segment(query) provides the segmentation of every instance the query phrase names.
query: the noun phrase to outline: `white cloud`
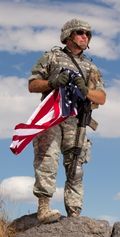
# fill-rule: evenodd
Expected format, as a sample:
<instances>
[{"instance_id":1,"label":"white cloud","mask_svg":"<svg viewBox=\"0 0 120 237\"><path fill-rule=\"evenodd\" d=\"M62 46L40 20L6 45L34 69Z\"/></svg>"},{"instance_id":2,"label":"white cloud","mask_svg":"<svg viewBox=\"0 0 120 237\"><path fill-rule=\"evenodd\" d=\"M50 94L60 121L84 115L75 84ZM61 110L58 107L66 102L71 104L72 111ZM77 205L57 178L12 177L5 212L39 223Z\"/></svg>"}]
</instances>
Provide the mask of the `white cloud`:
<instances>
[{"instance_id":1,"label":"white cloud","mask_svg":"<svg viewBox=\"0 0 120 237\"><path fill-rule=\"evenodd\" d=\"M23 122L23 123L26 122L33 112L38 105L40 100L40 94L33 93L29 93L27 89L27 80L23 78L19 78L10 76L12 77L0 78L0 112L1 110L0 119L1 120L0 127L0 132L1 130L0 137L3 138L7 138L12 137L13 130L16 124ZM106 105L101 106L93 112L93 118L95 118L99 123L98 129L97 130L95 134L98 134L99 136L106 137L119 137L120 135L120 109L119 111L120 105L120 82L119 80L115 80L111 86L106 89L107 93L107 100L105 104Z\"/></svg>"},{"instance_id":2,"label":"white cloud","mask_svg":"<svg viewBox=\"0 0 120 237\"><path fill-rule=\"evenodd\" d=\"M63 199L64 192L64 188L60 187L55 189L57 190L56 191L53 196L53 201L61 202Z\"/></svg>"},{"instance_id":3,"label":"white cloud","mask_svg":"<svg viewBox=\"0 0 120 237\"><path fill-rule=\"evenodd\" d=\"M113 8L119 12L120 12L120 1L118 0L106 0L108 1L104 0L101 0L101 2L106 3L104 4L113 6ZM98 0L98 1L99 1L100 0Z\"/></svg>"},{"instance_id":4,"label":"white cloud","mask_svg":"<svg viewBox=\"0 0 120 237\"><path fill-rule=\"evenodd\" d=\"M119 57L119 53L120 53L118 49L115 44L115 42L106 38L99 36L94 36L90 44L90 52L92 55L96 55L96 51L97 52L97 56L101 58L105 58L109 60L109 59L113 59L113 60L117 58L115 57Z\"/></svg>"},{"instance_id":5,"label":"white cloud","mask_svg":"<svg viewBox=\"0 0 120 237\"><path fill-rule=\"evenodd\" d=\"M19 78L10 76L12 77L0 78L0 99L1 103L0 104L1 118L0 129L1 133L0 134L0 138L12 138L13 130L16 124L21 123L25 123L34 111L38 105L40 101L40 98L41 94L31 93L28 92L27 87L27 80L23 78ZM93 134L98 135L102 137L120 137L120 109L119 111L120 105L120 80L114 80L111 86L106 89L107 93L107 100L105 104L106 105L101 106L97 109L93 111L93 118L95 118L99 123L99 125L97 131L92 133Z\"/></svg>"},{"instance_id":6,"label":"white cloud","mask_svg":"<svg viewBox=\"0 0 120 237\"><path fill-rule=\"evenodd\" d=\"M60 29L63 24L68 20L75 17L80 17L85 20L89 22L92 26L95 32L96 36L91 44L90 53L95 55L101 57L108 59L117 59L120 55L120 49L119 40L116 44L116 40L120 31L119 23L120 21L120 17L119 12L117 6L120 4L116 1L109 1L108 6L106 5L87 3L78 3L76 2L72 3L54 2L51 7L51 3L49 1L43 2L39 1L30 3L23 1L18 1L10 2L12 1L3 2L3 0L0 4L0 50L21 52L24 51L31 51L46 50L50 48L54 45L61 44L59 40Z\"/></svg>"},{"instance_id":7,"label":"white cloud","mask_svg":"<svg viewBox=\"0 0 120 237\"><path fill-rule=\"evenodd\" d=\"M10 77L2 78L1 76L0 81L0 98L1 104L0 102L1 118L0 129L1 133L0 134L0 138L7 138L12 136L13 130L16 124L27 121L29 117L40 102L40 95L35 93L33 94L28 92L27 87L27 80L23 78L18 78L13 76Z\"/></svg>"},{"instance_id":8,"label":"white cloud","mask_svg":"<svg viewBox=\"0 0 120 237\"><path fill-rule=\"evenodd\" d=\"M100 136L105 137L120 137L120 109L119 111L120 105L120 92L119 94L120 88L120 80L114 80L112 85L106 89L107 95L107 99L105 105L101 106L100 107L100 108L93 112L94 116L93 116L99 123L98 129L97 132Z\"/></svg>"},{"instance_id":9,"label":"white cloud","mask_svg":"<svg viewBox=\"0 0 120 237\"><path fill-rule=\"evenodd\" d=\"M13 31L13 29L9 28L5 30L3 28L0 32L0 50L3 50L13 52L11 51L19 52L19 53L23 51L44 51L49 49L58 42L59 42L59 38L57 32L57 30L51 29L48 28L41 31L38 31L34 32L34 30L32 28L28 27L24 27L22 28L17 28L17 29Z\"/></svg>"},{"instance_id":10,"label":"white cloud","mask_svg":"<svg viewBox=\"0 0 120 237\"><path fill-rule=\"evenodd\" d=\"M0 192L1 200L7 200L5 199L15 202L25 201L30 202L35 202L36 200L32 192L33 189L34 179L33 177L26 177L22 176L20 177L13 177L6 179L3 180L0 184Z\"/></svg>"},{"instance_id":11,"label":"white cloud","mask_svg":"<svg viewBox=\"0 0 120 237\"><path fill-rule=\"evenodd\" d=\"M5 179L0 182L0 200L4 200L10 201L14 203L21 202L29 202L37 204L36 203L37 199L33 194L33 187L35 180L33 177L25 176L19 176L15 177L12 177ZM63 188L56 188L56 191L53 197L52 202L57 201L57 202L61 202L63 198Z\"/></svg>"}]
</instances>

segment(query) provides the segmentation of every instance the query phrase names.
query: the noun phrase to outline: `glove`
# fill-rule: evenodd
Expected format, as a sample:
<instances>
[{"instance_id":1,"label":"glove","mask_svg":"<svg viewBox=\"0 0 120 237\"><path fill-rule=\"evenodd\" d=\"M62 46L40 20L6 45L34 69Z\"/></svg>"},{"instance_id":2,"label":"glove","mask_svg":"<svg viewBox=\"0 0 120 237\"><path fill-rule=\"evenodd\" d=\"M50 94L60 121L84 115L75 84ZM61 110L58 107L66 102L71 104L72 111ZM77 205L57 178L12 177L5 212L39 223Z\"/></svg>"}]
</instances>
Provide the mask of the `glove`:
<instances>
[{"instance_id":1,"label":"glove","mask_svg":"<svg viewBox=\"0 0 120 237\"><path fill-rule=\"evenodd\" d=\"M65 72L61 72L58 77L54 77L53 75L53 77L51 76L49 77L48 84L52 89L56 89L60 87L61 86L65 86L69 80L69 74Z\"/></svg>"},{"instance_id":2,"label":"glove","mask_svg":"<svg viewBox=\"0 0 120 237\"><path fill-rule=\"evenodd\" d=\"M84 81L82 77L76 77L75 76L74 81L78 88L81 92L84 97L86 97L86 96L88 92L88 87L86 86Z\"/></svg>"}]
</instances>

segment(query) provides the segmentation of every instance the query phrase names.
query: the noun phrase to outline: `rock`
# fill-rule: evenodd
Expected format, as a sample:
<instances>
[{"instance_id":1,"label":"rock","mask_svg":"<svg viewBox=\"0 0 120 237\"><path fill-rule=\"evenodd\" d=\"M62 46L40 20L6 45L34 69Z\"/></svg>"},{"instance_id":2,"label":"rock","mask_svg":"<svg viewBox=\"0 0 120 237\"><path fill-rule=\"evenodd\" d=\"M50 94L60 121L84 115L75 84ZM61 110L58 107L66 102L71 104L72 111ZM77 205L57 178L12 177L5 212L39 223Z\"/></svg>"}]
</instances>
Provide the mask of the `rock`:
<instances>
[{"instance_id":1,"label":"rock","mask_svg":"<svg viewBox=\"0 0 120 237\"><path fill-rule=\"evenodd\" d=\"M108 222L104 220L97 220L82 216L78 217L71 217L67 218L63 216L58 222L56 222L49 224L40 224L38 220L37 221L36 213L33 214L24 216L15 220L10 225L16 229L16 236L14 237L34 237L32 236L39 237L89 237L111 237L112 230ZM113 237L118 237L117 235Z\"/></svg>"},{"instance_id":2,"label":"rock","mask_svg":"<svg viewBox=\"0 0 120 237\"><path fill-rule=\"evenodd\" d=\"M39 225L39 222L37 218L37 213L33 213L33 214L23 216L19 218L14 220L10 225L10 227L11 227L15 228L16 232L24 231L31 228L36 226Z\"/></svg>"},{"instance_id":3,"label":"rock","mask_svg":"<svg viewBox=\"0 0 120 237\"><path fill-rule=\"evenodd\" d=\"M112 234L111 237L120 237L120 222L116 222L113 226Z\"/></svg>"}]
</instances>

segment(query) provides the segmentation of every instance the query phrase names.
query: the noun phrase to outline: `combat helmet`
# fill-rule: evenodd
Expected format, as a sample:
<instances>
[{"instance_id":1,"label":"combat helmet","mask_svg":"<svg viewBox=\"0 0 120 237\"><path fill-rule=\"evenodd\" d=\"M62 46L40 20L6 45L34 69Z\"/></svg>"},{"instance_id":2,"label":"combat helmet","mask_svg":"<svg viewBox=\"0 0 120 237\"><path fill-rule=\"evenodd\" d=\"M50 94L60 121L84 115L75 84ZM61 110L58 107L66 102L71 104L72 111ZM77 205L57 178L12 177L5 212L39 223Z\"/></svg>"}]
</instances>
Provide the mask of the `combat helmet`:
<instances>
[{"instance_id":1,"label":"combat helmet","mask_svg":"<svg viewBox=\"0 0 120 237\"><path fill-rule=\"evenodd\" d=\"M91 26L86 22L79 19L74 18L74 19L71 20L66 22L63 26L61 30L61 34L60 39L63 44L67 43L66 42L66 39L70 36L73 31L82 29L88 31L92 32L91 31Z\"/></svg>"}]
</instances>

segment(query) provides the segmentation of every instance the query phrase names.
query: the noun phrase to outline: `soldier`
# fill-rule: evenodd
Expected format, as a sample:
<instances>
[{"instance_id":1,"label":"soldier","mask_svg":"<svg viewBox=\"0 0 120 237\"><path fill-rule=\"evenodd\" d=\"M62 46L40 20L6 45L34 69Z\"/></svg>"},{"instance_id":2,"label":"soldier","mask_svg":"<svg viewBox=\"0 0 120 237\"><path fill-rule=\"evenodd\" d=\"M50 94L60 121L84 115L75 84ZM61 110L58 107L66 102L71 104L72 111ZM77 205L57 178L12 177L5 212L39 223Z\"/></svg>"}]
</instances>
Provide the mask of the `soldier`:
<instances>
[{"instance_id":1,"label":"soldier","mask_svg":"<svg viewBox=\"0 0 120 237\"><path fill-rule=\"evenodd\" d=\"M64 190L64 203L68 218L69 217L75 217L79 216L82 209L83 201L83 164L88 161L89 148L90 144L89 140L85 137L76 167L76 174L71 180L70 175L70 168L73 164L73 159L71 159L72 151L71 149L74 145L77 129L78 118L71 116L63 122L51 128L35 137L33 142L34 152L34 159L35 181L33 192L38 198L38 211L37 216L41 223L48 223L59 219L61 215L58 210L51 210L49 207L49 203L56 188L56 178L58 167L59 158L61 153L63 154L63 163L65 168L66 180ZM89 99L92 105L97 104L103 105L105 102L106 96L101 75L96 65L82 53L87 49L92 36L91 28L88 23L79 19L73 19L67 22L66 22L61 30L60 40L65 46L64 48L58 47L51 48L51 51L45 53L38 61L32 70L32 74L29 79L29 92L42 93L42 99L53 90L66 85L68 81L68 75L65 71L61 72L61 68L65 68L79 72L78 68L81 68L83 76L75 76L75 83L84 97ZM74 57L74 61L70 59Z\"/></svg>"}]
</instances>

